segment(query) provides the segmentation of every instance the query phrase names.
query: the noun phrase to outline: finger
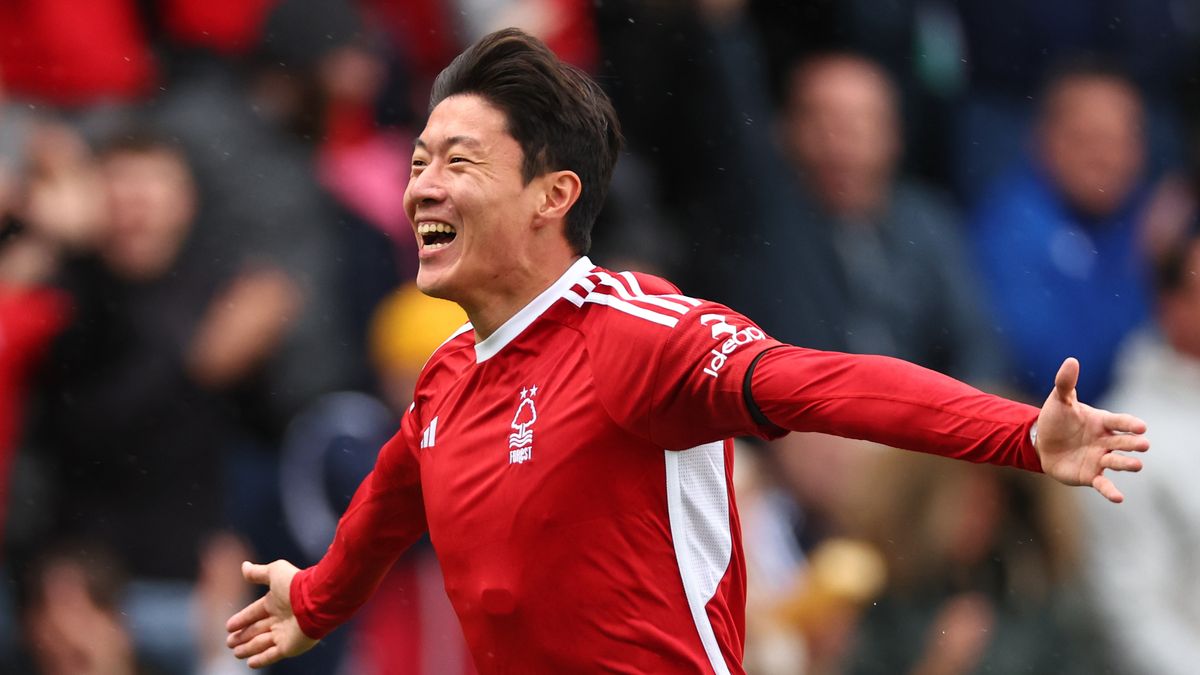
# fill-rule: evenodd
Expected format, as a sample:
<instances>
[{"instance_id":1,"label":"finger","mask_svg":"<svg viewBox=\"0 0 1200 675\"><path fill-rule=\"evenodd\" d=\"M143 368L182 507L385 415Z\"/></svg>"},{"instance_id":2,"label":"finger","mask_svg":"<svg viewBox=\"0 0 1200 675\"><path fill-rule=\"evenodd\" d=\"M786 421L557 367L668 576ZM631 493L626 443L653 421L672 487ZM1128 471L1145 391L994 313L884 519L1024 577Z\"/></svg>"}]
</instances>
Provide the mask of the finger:
<instances>
[{"instance_id":1,"label":"finger","mask_svg":"<svg viewBox=\"0 0 1200 675\"><path fill-rule=\"evenodd\" d=\"M1136 434L1144 434L1147 430L1147 424L1142 420L1132 415L1117 413L1106 413L1103 419L1104 427L1110 431L1125 432Z\"/></svg>"},{"instance_id":2,"label":"finger","mask_svg":"<svg viewBox=\"0 0 1200 675\"><path fill-rule=\"evenodd\" d=\"M269 585L270 576L268 566L266 565L254 564L247 561L242 562L242 573L244 578L249 582L262 585Z\"/></svg>"},{"instance_id":3,"label":"finger","mask_svg":"<svg viewBox=\"0 0 1200 675\"><path fill-rule=\"evenodd\" d=\"M282 659L282 650L277 646L273 646L260 654L251 658L247 661L247 665L251 668L256 669L271 665Z\"/></svg>"},{"instance_id":4,"label":"finger","mask_svg":"<svg viewBox=\"0 0 1200 675\"><path fill-rule=\"evenodd\" d=\"M1100 466L1104 469L1110 469L1120 471L1136 472L1141 470L1143 466L1142 462L1137 458L1110 452L1100 459Z\"/></svg>"},{"instance_id":5,"label":"finger","mask_svg":"<svg viewBox=\"0 0 1200 675\"><path fill-rule=\"evenodd\" d=\"M1056 395L1064 402L1070 403L1074 398L1074 395L1079 373L1079 362L1073 357L1069 357L1064 360L1057 373L1055 379L1054 390Z\"/></svg>"},{"instance_id":6,"label":"finger","mask_svg":"<svg viewBox=\"0 0 1200 675\"><path fill-rule=\"evenodd\" d=\"M1111 502L1116 503L1121 503L1124 499L1123 495L1109 479L1103 475L1098 475L1092 482L1092 486L1103 496Z\"/></svg>"},{"instance_id":7,"label":"finger","mask_svg":"<svg viewBox=\"0 0 1200 675\"><path fill-rule=\"evenodd\" d=\"M1149 439L1140 435L1120 433L1107 436L1099 440L1099 444L1106 449L1125 452L1143 452L1149 449L1150 444Z\"/></svg>"},{"instance_id":8,"label":"finger","mask_svg":"<svg viewBox=\"0 0 1200 675\"><path fill-rule=\"evenodd\" d=\"M266 605L266 599L265 596L247 606L228 620L226 626L227 631L232 632L241 630L269 616L269 612Z\"/></svg>"},{"instance_id":9,"label":"finger","mask_svg":"<svg viewBox=\"0 0 1200 675\"><path fill-rule=\"evenodd\" d=\"M265 632L268 632L276 622L275 617L268 617L254 623L250 626L229 634L227 638L227 646L233 648Z\"/></svg>"},{"instance_id":10,"label":"finger","mask_svg":"<svg viewBox=\"0 0 1200 675\"><path fill-rule=\"evenodd\" d=\"M245 643L233 649L234 656L240 659L244 659L248 657L252 657L263 652L275 644L275 635L269 632L257 636Z\"/></svg>"}]
</instances>

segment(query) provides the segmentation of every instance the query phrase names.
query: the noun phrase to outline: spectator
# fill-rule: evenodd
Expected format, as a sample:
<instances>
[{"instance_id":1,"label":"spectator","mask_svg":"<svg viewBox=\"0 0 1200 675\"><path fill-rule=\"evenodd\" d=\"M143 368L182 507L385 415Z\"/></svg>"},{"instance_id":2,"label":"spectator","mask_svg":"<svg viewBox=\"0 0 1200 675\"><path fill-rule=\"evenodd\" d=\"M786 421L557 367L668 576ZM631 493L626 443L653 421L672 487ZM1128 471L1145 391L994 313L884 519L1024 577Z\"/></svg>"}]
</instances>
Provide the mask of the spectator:
<instances>
[{"instance_id":1,"label":"spectator","mask_svg":"<svg viewBox=\"0 0 1200 675\"><path fill-rule=\"evenodd\" d=\"M592 3L585 0L449 0L448 5L457 10L464 32L464 44L470 44L486 34L504 27L517 26L544 40L553 51L566 61L586 70L593 70L596 60L596 40Z\"/></svg>"},{"instance_id":2,"label":"spectator","mask_svg":"<svg viewBox=\"0 0 1200 675\"><path fill-rule=\"evenodd\" d=\"M730 301L731 255L736 253L727 240L743 234L751 199L742 184L752 182L736 167L737 133L744 123L734 104L738 96L724 87L714 47L718 46L707 25L719 21L707 8L720 2L613 0L595 6L595 20L601 48L598 80L612 98L627 144L613 180L606 216L637 218L639 233L635 250L618 250L630 239L603 219L595 230L595 242L601 263L628 261L636 268L670 272L685 292ZM632 187L651 190L652 200ZM739 2L728 3L736 16ZM666 43L679 48L664 49Z\"/></svg>"},{"instance_id":3,"label":"spectator","mask_svg":"<svg viewBox=\"0 0 1200 675\"><path fill-rule=\"evenodd\" d=\"M32 566L26 586L25 630L33 658L41 675L135 675L143 671L138 667L131 638L120 617L120 600L125 581L120 563L101 548L65 544L48 553Z\"/></svg>"},{"instance_id":4,"label":"spectator","mask_svg":"<svg viewBox=\"0 0 1200 675\"><path fill-rule=\"evenodd\" d=\"M32 659L41 675L161 675L164 671L153 668L139 658L135 647L138 616L128 615L128 580L124 564L101 544L79 540L63 540L39 556L26 574L24 619L25 639ZM207 553L197 601L197 627L204 633L204 622L214 622L219 629L224 613L245 599L245 589L238 575L229 573L246 554L244 547L234 539L214 540ZM173 663L167 672L192 672L202 675L235 675L248 670L225 652L224 643L210 634L202 637L202 655L194 670L190 664Z\"/></svg>"},{"instance_id":5,"label":"spectator","mask_svg":"<svg viewBox=\"0 0 1200 675\"><path fill-rule=\"evenodd\" d=\"M884 564L878 550L864 542L832 536L803 553L792 529L798 516L796 504L779 480L779 474L787 474L789 466L769 467L753 446L739 441L736 445L735 478L748 568L745 661L746 670L757 675L789 675L828 672L843 660L863 605L873 599L883 586Z\"/></svg>"},{"instance_id":6,"label":"spectator","mask_svg":"<svg viewBox=\"0 0 1200 675\"><path fill-rule=\"evenodd\" d=\"M353 6L337 0L282 0L268 14L249 89L272 133L304 153L323 192L333 199L327 199L326 228L336 237L343 261L336 268L336 302L346 342L363 346L371 311L390 289L415 274L416 243L403 209L402 198L410 167L413 131L380 124L376 107L386 99L389 72L384 50ZM348 384L361 388L372 384L359 348L350 353L354 362Z\"/></svg>"},{"instance_id":7,"label":"spectator","mask_svg":"<svg viewBox=\"0 0 1200 675\"><path fill-rule=\"evenodd\" d=\"M828 54L805 61L792 72L782 124L786 152L794 164L799 185L793 206L756 225L770 245L756 248L757 264L772 281L758 288L748 312L775 336L809 346L897 356L976 383L996 383L1003 371L996 348L979 307L974 280L958 237L957 216L945 199L929 188L896 175L902 148L897 93L884 71L868 59L850 54ZM823 270L833 281L837 298L818 307L798 301L809 289L792 279L795 252L825 244L831 248ZM826 324L845 344L821 344L806 339L810 325Z\"/></svg>"},{"instance_id":8,"label":"spectator","mask_svg":"<svg viewBox=\"0 0 1200 675\"><path fill-rule=\"evenodd\" d=\"M915 675L939 673L1095 673L1094 647L1081 641L1079 628L1067 610L1065 588L1074 567L1073 541L1062 533L1072 531L1071 511L1062 491L1016 474L976 465L946 463L934 458L889 454L881 457L860 482L853 516L860 530L883 551L889 567L887 592L868 609L843 672L856 675L908 673Z\"/></svg>"},{"instance_id":9,"label":"spectator","mask_svg":"<svg viewBox=\"0 0 1200 675\"><path fill-rule=\"evenodd\" d=\"M991 301L996 325L1005 340L1017 389L1040 399L1045 382L1052 381L1061 359L1074 355L1086 364L1077 388L1082 400L1095 400L1108 386L1115 349L1128 333L1146 317L1148 305L1138 227L1145 201L1141 99L1134 86L1112 69L1084 63L1064 70L1050 81L1043 96L1033 152L993 186L975 214L972 232L979 264Z\"/></svg>"},{"instance_id":10,"label":"spectator","mask_svg":"<svg viewBox=\"0 0 1200 675\"><path fill-rule=\"evenodd\" d=\"M1109 509L1089 499L1080 499L1087 527L1089 597L1094 603L1111 660L1133 674L1175 675L1194 672L1200 656L1200 580L1195 573L1200 554L1200 497L1189 480L1200 460L1195 453L1195 440L1200 432L1200 420L1195 413L1200 405L1200 236L1193 232L1158 264L1156 323L1133 336L1120 352L1116 363L1114 385L1102 403L1107 406L1132 404L1145 411L1157 457L1141 481L1130 481L1126 504L1121 509Z\"/></svg>"},{"instance_id":11,"label":"spectator","mask_svg":"<svg viewBox=\"0 0 1200 675\"><path fill-rule=\"evenodd\" d=\"M65 129L42 125L15 115L15 110L0 111L0 137L8 129L29 143L14 143L8 148L0 139L0 542L4 541L4 525L9 498L9 470L23 428L29 380L53 338L69 320L68 298L48 283L67 249L81 245L90 234L86 228L75 228L63 214L71 208L62 202L47 199L47 194L56 192L55 186L92 181L86 171L80 176L78 157L86 152L78 138ZM41 217L32 222L26 217L35 214ZM52 210L61 217L51 217Z\"/></svg>"},{"instance_id":12,"label":"spectator","mask_svg":"<svg viewBox=\"0 0 1200 675\"><path fill-rule=\"evenodd\" d=\"M991 184L1020 157L1035 111L1031 102L1056 66L1080 53L1095 54L1125 66L1144 97L1151 174L1176 166L1186 159L1183 138L1186 126L1179 109L1180 93L1189 91L1198 52L1198 7L1195 3L1172 0L1064 0L1052 3L1029 1L998 3L987 0L960 0L952 4L959 21L943 32L958 34L962 44L961 63L969 81L951 126L955 169L952 178L961 195L974 204Z\"/></svg>"},{"instance_id":13,"label":"spectator","mask_svg":"<svg viewBox=\"0 0 1200 675\"><path fill-rule=\"evenodd\" d=\"M45 417L34 442L58 459L55 538L80 535L110 546L134 575L126 607L141 651L164 669L185 669L198 658L193 609L203 604L195 586L206 559L227 549L208 545L210 538L225 527L224 456L236 438L247 432L229 408L230 392L252 379L278 349L302 301L295 283L275 266L238 259L224 241L214 241L209 215L185 157L177 146L160 138L144 135L120 137L103 151L100 167L104 190L96 257L79 260L66 271L65 286L75 296L76 320L58 342L45 386ZM204 583L201 588L229 588L218 580ZM210 634L220 635L218 621Z\"/></svg>"}]
</instances>

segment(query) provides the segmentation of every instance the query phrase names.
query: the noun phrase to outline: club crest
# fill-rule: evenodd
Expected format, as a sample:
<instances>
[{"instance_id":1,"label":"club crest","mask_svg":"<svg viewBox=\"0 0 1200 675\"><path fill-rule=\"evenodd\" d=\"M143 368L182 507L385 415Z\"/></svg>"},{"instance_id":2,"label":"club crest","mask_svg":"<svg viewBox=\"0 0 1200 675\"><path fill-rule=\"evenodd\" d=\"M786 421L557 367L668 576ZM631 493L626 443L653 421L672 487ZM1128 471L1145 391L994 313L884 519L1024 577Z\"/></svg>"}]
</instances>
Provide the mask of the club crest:
<instances>
[{"instance_id":1,"label":"club crest","mask_svg":"<svg viewBox=\"0 0 1200 675\"><path fill-rule=\"evenodd\" d=\"M533 438L533 425L537 419L537 412L534 400L539 388L535 385L528 388L522 388L519 403L511 425L513 430L509 437L509 464L519 464L532 460Z\"/></svg>"}]
</instances>

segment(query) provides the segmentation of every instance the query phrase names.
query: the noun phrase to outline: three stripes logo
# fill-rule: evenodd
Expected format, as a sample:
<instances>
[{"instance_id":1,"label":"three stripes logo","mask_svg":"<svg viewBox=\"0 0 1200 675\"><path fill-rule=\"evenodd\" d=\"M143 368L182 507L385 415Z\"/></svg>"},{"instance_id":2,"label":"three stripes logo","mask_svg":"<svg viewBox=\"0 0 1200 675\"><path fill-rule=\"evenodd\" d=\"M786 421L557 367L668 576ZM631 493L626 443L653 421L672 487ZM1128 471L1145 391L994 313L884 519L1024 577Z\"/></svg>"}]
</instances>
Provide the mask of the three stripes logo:
<instances>
[{"instance_id":1,"label":"three stripes logo","mask_svg":"<svg viewBox=\"0 0 1200 675\"><path fill-rule=\"evenodd\" d=\"M438 417L435 416L431 421L428 427L423 432L422 439L420 445L421 449L434 447Z\"/></svg>"},{"instance_id":2,"label":"three stripes logo","mask_svg":"<svg viewBox=\"0 0 1200 675\"><path fill-rule=\"evenodd\" d=\"M539 388L535 385L529 388L523 388L520 393L521 399L511 425L513 431L509 436L509 464L519 464L532 460L533 425L537 419L537 413L534 400Z\"/></svg>"}]
</instances>

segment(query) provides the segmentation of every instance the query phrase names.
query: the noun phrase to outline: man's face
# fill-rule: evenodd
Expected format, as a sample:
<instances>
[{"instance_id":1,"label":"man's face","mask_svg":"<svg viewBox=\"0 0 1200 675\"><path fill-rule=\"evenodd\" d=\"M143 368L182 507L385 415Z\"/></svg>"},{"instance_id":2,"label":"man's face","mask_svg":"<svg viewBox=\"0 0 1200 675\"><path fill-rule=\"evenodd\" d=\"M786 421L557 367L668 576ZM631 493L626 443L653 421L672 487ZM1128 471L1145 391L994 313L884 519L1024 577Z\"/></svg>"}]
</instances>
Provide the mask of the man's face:
<instances>
[{"instance_id":1,"label":"man's face","mask_svg":"<svg viewBox=\"0 0 1200 675\"><path fill-rule=\"evenodd\" d=\"M1066 197L1075 207L1092 216L1105 217L1117 211L1136 185L1143 163L1144 148L1141 105L1136 93L1126 85L1114 80L1096 77L1079 79L1062 84L1049 103L1041 126L1042 157L1053 178Z\"/></svg>"},{"instance_id":2,"label":"man's face","mask_svg":"<svg viewBox=\"0 0 1200 675\"><path fill-rule=\"evenodd\" d=\"M100 244L100 251L105 260L116 273L128 279L147 280L158 278L166 272L173 263L192 225L196 210L196 197L190 171L182 157L164 150L144 152L117 152L104 160L102 170L109 208L107 226Z\"/></svg>"},{"instance_id":3,"label":"man's face","mask_svg":"<svg viewBox=\"0 0 1200 675\"><path fill-rule=\"evenodd\" d=\"M900 148L898 124L894 101L885 77L872 66L852 59L831 59L797 72L793 77L784 129L789 147L816 195L829 210L840 215L859 215L878 207L877 201L889 185Z\"/></svg>"},{"instance_id":4,"label":"man's face","mask_svg":"<svg viewBox=\"0 0 1200 675\"><path fill-rule=\"evenodd\" d=\"M1200 359L1200 241L1193 241L1179 245L1188 247L1183 276L1183 281L1179 288L1162 294L1160 313L1165 331L1172 345L1178 350L1196 359Z\"/></svg>"},{"instance_id":5,"label":"man's face","mask_svg":"<svg viewBox=\"0 0 1200 675\"><path fill-rule=\"evenodd\" d=\"M411 177L404 196L405 207L417 238L420 264L416 284L424 293L469 305L503 280L504 275L526 259L531 227L537 208L537 193L533 183L526 185L522 175L523 152L518 142L509 134L504 113L477 95L456 95L443 100L433 111L414 149Z\"/></svg>"}]
</instances>

